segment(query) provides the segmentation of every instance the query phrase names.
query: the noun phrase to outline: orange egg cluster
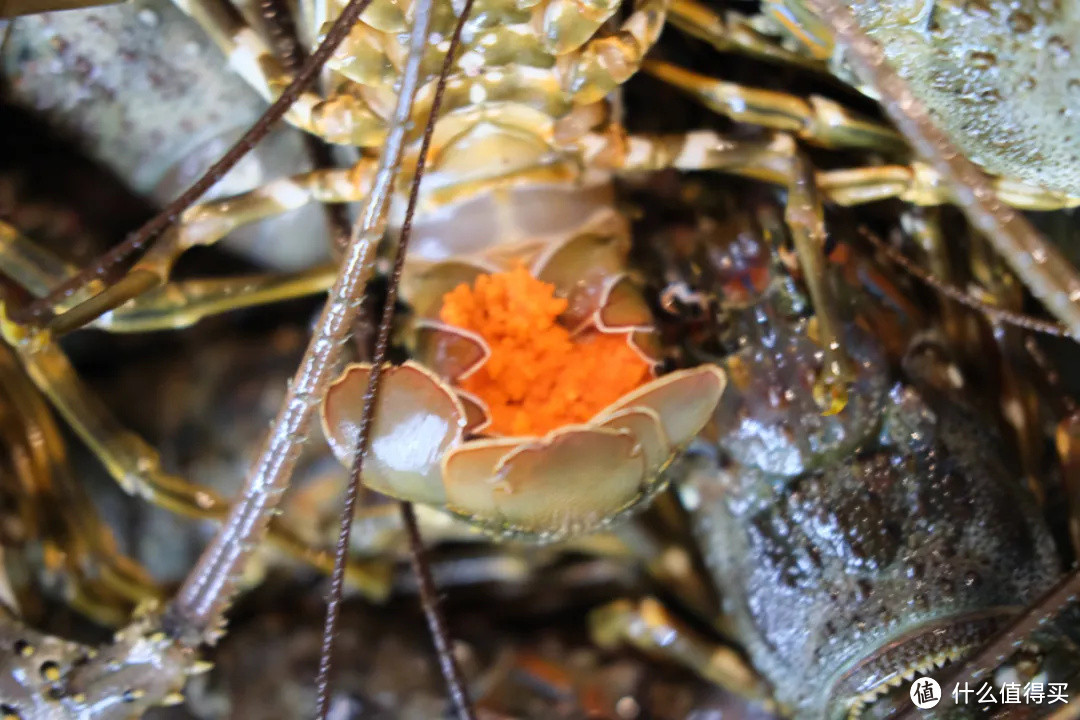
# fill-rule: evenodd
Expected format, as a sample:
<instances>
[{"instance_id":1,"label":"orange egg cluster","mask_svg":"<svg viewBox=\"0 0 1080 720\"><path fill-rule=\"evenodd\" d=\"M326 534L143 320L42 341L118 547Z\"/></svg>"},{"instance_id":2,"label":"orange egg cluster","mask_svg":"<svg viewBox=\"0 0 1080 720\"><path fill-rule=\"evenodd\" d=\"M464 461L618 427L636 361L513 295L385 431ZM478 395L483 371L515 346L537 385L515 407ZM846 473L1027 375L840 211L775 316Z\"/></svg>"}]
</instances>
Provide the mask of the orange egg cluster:
<instances>
[{"instance_id":1,"label":"orange egg cluster","mask_svg":"<svg viewBox=\"0 0 1080 720\"><path fill-rule=\"evenodd\" d=\"M491 355L480 369L460 383L461 388L485 400L493 417L489 432L504 435L539 435L567 424L582 423L625 394L650 380L649 366L628 344L625 336L589 332L574 338L556 320L567 308L567 300L555 296L555 287L533 277L521 267L507 272L479 276L472 287L462 284L444 296L439 318L444 322L479 334L491 347Z\"/></svg>"}]
</instances>

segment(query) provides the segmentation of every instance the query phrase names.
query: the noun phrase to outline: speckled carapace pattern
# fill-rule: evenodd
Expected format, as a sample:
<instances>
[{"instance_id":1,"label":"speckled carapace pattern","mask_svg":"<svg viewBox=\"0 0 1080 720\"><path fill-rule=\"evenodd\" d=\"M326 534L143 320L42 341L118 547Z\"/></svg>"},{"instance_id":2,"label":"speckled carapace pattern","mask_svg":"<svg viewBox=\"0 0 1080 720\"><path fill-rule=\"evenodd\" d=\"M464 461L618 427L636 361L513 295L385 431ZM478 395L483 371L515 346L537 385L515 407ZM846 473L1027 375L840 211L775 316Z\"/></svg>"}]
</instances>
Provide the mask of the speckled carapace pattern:
<instances>
[{"instance_id":1,"label":"speckled carapace pattern","mask_svg":"<svg viewBox=\"0 0 1080 720\"><path fill-rule=\"evenodd\" d=\"M860 24L882 45L887 58L929 107L935 119L969 158L992 173L1013 177L1047 188L1080 195L1080 17L1080 5L1070 0L916 0L884 3L879 0L856 0L850 4Z\"/></svg>"},{"instance_id":2,"label":"speckled carapace pattern","mask_svg":"<svg viewBox=\"0 0 1080 720\"><path fill-rule=\"evenodd\" d=\"M928 403L909 387L897 385L887 394L882 416L865 418L868 435L857 451L829 459L787 478L711 457L693 473L689 491L693 497L696 532L711 570L725 595L725 610L755 666L773 685L777 698L794 709L797 718L843 717L843 705L884 676L872 660L854 668L903 635L914 640L888 658L888 669L922 663L951 648L977 646L994 627L1042 594L1060 573L1052 540L1034 505L997 456L993 439L969 416L954 406Z\"/></svg>"}]
</instances>

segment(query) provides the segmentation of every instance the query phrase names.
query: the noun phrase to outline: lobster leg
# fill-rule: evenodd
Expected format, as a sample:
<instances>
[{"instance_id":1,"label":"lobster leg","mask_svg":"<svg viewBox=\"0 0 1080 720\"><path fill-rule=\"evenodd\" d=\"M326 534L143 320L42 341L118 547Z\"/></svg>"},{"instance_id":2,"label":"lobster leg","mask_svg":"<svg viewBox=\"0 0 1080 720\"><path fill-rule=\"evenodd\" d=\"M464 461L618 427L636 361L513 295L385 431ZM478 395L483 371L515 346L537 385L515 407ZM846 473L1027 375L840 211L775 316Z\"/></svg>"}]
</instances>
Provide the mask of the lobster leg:
<instances>
[{"instance_id":1,"label":"lobster leg","mask_svg":"<svg viewBox=\"0 0 1080 720\"><path fill-rule=\"evenodd\" d=\"M687 667L704 678L742 697L766 706L771 706L770 693L764 680L732 649L705 638L680 622L655 598L647 597L639 601L619 600L593 610L589 617L591 635L597 646L611 648L624 644L629 644L648 654L662 656L675 663Z\"/></svg>"},{"instance_id":2,"label":"lobster leg","mask_svg":"<svg viewBox=\"0 0 1080 720\"><path fill-rule=\"evenodd\" d=\"M325 292L332 282L336 268L330 264L294 273L241 276L171 282L146 292L93 322L92 327L115 333L130 333L187 328L207 317L231 311ZM44 276L55 278L57 283L74 275L76 270L66 269L60 273ZM41 285L22 285L39 297L46 296L47 290L41 292ZM5 269L10 256L0 252L0 269ZM5 230L0 223L0 235ZM24 238L21 243L30 245Z\"/></svg>"},{"instance_id":3,"label":"lobster leg","mask_svg":"<svg viewBox=\"0 0 1080 720\"><path fill-rule=\"evenodd\" d=\"M329 264L294 273L255 275L170 282L148 291L92 322L92 327L115 333L127 333L186 328L207 317L234 310L325 292L332 282L336 269ZM35 297L46 297L49 290L76 274L77 270L23 236L0 220L0 271L12 278ZM74 305L69 300L53 306L58 315Z\"/></svg>"},{"instance_id":4,"label":"lobster leg","mask_svg":"<svg viewBox=\"0 0 1080 720\"><path fill-rule=\"evenodd\" d=\"M230 64L247 83L268 101L276 100L293 79L259 35L247 25L233 6L223 0L175 0L175 4L199 24L227 58ZM386 122L360 99L344 94L325 99L315 92L307 91L301 94L285 115L286 121L298 128L328 141L375 148L386 138ZM369 8L369 14L381 8Z\"/></svg>"},{"instance_id":5,"label":"lobster leg","mask_svg":"<svg viewBox=\"0 0 1080 720\"><path fill-rule=\"evenodd\" d=\"M722 16L710 8L693 0L677 0L669 10L669 22L682 32L707 42L720 52L734 52L764 60L792 65L827 76L825 64L786 49L777 43L775 39L758 31L747 18L733 11L728 11Z\"/></svg>"},{"instance_id":6,"label":"lobster leg","mask_svg":"<svg viewBox=\"0 0 1080 720\"><path fill-rule=\"evenodd\" d=\"M159 592L144 569L131 559L119 553L110 529L101 520L83 488L71 475L60 431L44 402L33 388L10 351L0 347L0 400L4 409L0 416L0 432L12 458L13 474L23 485L24 506L20 515L26 533L25 544L40 542L49 570L65 578L65 591L75 607L102 622L118 624L127 618L133 603L157 596Z\"/></svg>"},{"instance_id":7,"label":"lobster leg","mask_svg":"<svg viewBox=\"0 0 1080 720\"><path fill-rule=\"evenodd\" d=\"M711 109L735 121L793 133L802 141L828 148L860 148L889 153L908 153L905 137L884 124L860 116L830 100L815 95L805 99L784 93L750 88L702 75L663 61L648 60L641 64L642 70L690 94ZM948 184L928 163L916 162L909 166L893 165L820 172L819 185L832 201L845 206L894 197L926 207L957 202ZM782 48L776 41L750 28L742 20L728 21L692 0L680 0L671 8L671 21L682 31L706 41L721 51L731 51L821 72L826 67L822 63ZM805 11L797 2L770 0L767 18L776 21L814 55L826 58L832 53L833 39L820 20ZM1042 211L1076 207L1080 199L1006 178L984 177L1004 203L1020 209Z\"/></svg>"},{"instance_id":8,"label":"lobster leg","mask_svg":"<svg viewBox=\"0 0 1080 720\"><path fill-rule=\"evenodd\" d=\"M864 149L896 155L908 153L904 137L884 124L859 116L837 103L819 96L805 99L786 93L750 88L695 73L664 61L648 60L641 65L643 71L689 93L707 107L732 120L794 134L801 141L831 149ZM923 206L941 205L955 201L949 187L932 167L925 163L916 162L909 165L889 165L819 172L819 185L832 201L842 205L854 205L894 197ZM1031 186L1014 180L987 176L986 180L994 187L1003 202L1024 210L1050 210L1075 207L1080 201L1063 193Z\"/></svg>"},{"instance_id":9,"label":"lobster leg","mask_svg":"<svg viewBox=\"0 0 1080 720\"><path fill-rule=\"evenodd\" d=\"M858 205L895 197L918 206L934 206L953 203L952 194L939 175L929 166L921 162L915 162L910 165L887 165L823 171L817 172L817 181L820 188L835 204L847 206ZM1010 206L1023 210L1044 211L1072 208L1080 204L1080 199L1058 192L1043 189L1005 178L986 177L999 198Z\"/></svg>"},{"instance_id":10,"label":"lobster leg","mask_svg":"<svg viewBox=\"0 0 1080 720\"><path fill-rule=\"evenodd\" d=\"M251 307L323 293L331 286L337 270L334 265L322 265L311 269L293 273L244 276L171 282L134 299L96 322L94 326L117 334L186 328L207 317L243 308Z\"/></svg>"},{"instance_id":11,"label":"lobster leg","mask_svg":"<svg viewBox=\"0 0 1080 720\"><path fill-rule=\"evenodd\" d=\"M690 94L710 109L733 120L795 134L800 140L827 148L845 148L866 149L893 154L904 154L907 150L903 137L885 124L857 115L837 103L815 95L806 100L788 93L751 88L705 76L663 61L647 60L642 65L643 71Z\"/></svg>"},{"instance_id":12,"label":"lobster leg","mask_svg":"<svg viewBox=\"0 0 1080 720\"><path fill-rule=\"evenodd\" d=\"M17 344L9 337L8 342L17 348L24 368L34 383L126 492L146 498L151 502L181 515L198 519L220 521L229 511L228 503L211 490L194 485L162 469L158 452L143 439L121 425L104 404L83 385L67 358L55 342L40 338ZM330 552L308 546L280 523L274 522L270 538L279 548L325 572L333 565ZM377 599L388 593L388 574L384 564L355 562L349 566L349 578L361 592Z\"/></svg>"},{"instance_id":13,"label":"lobster leg","mask_svg":"<svg viewBox=\"0 0 1080 720\"><path fill-rule=\"evenodd\" d=\"M133 299L165 284L178 257L193 246L212 244L241 226L301 207L309 202L344 203L363 199L369 191L373 169L366 158L350 169L322 170L276 181L241 195L209 202L189 208L120 281L103 288L93 287L64 301L57 309L65 310L48 328L56 335L88 324ZM327 268L317 268L304 273L264 278L241 278L228 281L200 281L180 287L166 286L99 325L123 332L166 327L183 327L206 315L252 304L257 296L244 297L247 290L262 296L264 302L325 291L332 279ZM61 262L32 247L11 228L0 223L0 268L13 271L11 277L28 278L27 289L38 296L72 274Z\"/></svg>"}]
</instances>

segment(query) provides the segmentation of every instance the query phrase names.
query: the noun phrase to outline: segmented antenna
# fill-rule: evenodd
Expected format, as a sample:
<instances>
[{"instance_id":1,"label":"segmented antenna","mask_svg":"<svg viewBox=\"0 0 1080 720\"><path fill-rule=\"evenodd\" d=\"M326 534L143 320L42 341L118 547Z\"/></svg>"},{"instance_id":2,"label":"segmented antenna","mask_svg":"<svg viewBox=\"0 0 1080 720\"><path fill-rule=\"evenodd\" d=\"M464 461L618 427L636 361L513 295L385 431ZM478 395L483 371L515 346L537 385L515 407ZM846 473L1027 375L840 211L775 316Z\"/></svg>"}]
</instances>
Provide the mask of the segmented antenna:
<instances>
[{"instance_id":1,"label":"segmented antenna","mask_svg":"<svg viewBox=\"0 0 1080 720\"><path fill-rule=\"evenodd\" d=\"M342 257L341 266L280 408L246 478L242 494L230 510L224 524L206 548L167 609L163 621L169 632L186 644L194 645L216 640L246 562L257 548L293 472L316 409L335 371L341 348L357 316L363 291L375 268L376 249L385 234L387 210L396 182L419 79L423 42L414 40L400 81L398 102L388 123L384 146L372 184ZM429 1L417 7L430 7Z\"/></svg>"},{"instance_id":2,"label":"segmented antenna","mask_svg":"<svg viewBox=\"0 0 1080 720\"><path fill-rule=\"evenodd\" d=\"M410 239L412 222L418 200L420 184L447 81L474 0L466 0L441 67L431 108L425 126L388 288L358 428L357 445L342 510L322 644L317 684L317 719L328 720L330 686L336 625L344 588L344 573L355 506L360 492L360 480L376 405L380 378L387 351L397 297ZM422 542L411 503L401 503L402 518L409 537L413 567L417 577L423 607L457 716L463 720L473 720L474 715L465 685L453 654L445 623L439 610L435 587L423 550ZM430 20L430 0L417 0L412 31L410 61L414 60L412 50L418 46L423 53Z\"/></svg>"},{"instance_id":3,"label":"segmented antenna","mask_svg":"<svg viewBox=\"0 0 1080 720\"><path fill-rule=\"evenodd\" d=\"M305 53L298 39L294 19L290 9L283 0L259 0L258 9L271 41L271 46L286 72L295 75L305 59Z\"/></svg>"},{"instance_id":4,"label":"segmented antenna","mask_svg":"<svg viewBox=\"0 0 1080 720\"><path fill-rule=\"evenodd\" d=\"M954 301L984 315L994 321L1018 327L1030 331L1058 337L1067 337L1068 333L1063 325L1020 313L1000 308L980 300L961 289L942 281L913 262L866 227L860 225L857 230L863 238L906 272L932 289Z\"/></svg>"},{"instance_id":5,"label":"segmented antenna","mask_svg":"<svg viewBox=\"0 0 1080 720\"><path fill-rule=\"evenodd\" d=\"M139 251L177 220L180 214L192 205L214 185L264 137L314 79L330 56L334 52L369 5L372 0L349 0L321 43L278 97L243 135L188 189L142 226L130 234L119 244L103 254L90 265L52 290L49 294L22 307L9 308L10 319L19 324L51 320L53 316L52 307L67 298L93 281L110 275L130 256Z\"/></svg>"},{"instance_id":6,"label":"segmented antenna","mask_svg":"<svg viewBox=\"0 0 1080 720\"><path fill-rule=\"evenodd\" d=\"M451 640L441 608L437 590L426 554L412 502L401 502L400 507L403 524L408 534L411 563L418 585L422 607L433 640L443 676L446 682L451 701L460 720L474 720L475 716L466 685L453 651Z\"/></svg>"},{"instance_id":7,"label":"segmented antenna","mask_svg":"<svg viewBox=\"0 0 1080 720\"><path fill-rule=\"evenodd\" d=\"M309 57L299 39L292 11L284 0L259 0L258 9L271 41L271 45L283 68L289 74L295 77ZM343 249L348 240L351 225L346 206L342 204L329 204L323 206L333 242L338 249ZM329 144L313 134L304 133L303 138L315 169L329 168L337 165Z\"/></svg>"}]
</instances>

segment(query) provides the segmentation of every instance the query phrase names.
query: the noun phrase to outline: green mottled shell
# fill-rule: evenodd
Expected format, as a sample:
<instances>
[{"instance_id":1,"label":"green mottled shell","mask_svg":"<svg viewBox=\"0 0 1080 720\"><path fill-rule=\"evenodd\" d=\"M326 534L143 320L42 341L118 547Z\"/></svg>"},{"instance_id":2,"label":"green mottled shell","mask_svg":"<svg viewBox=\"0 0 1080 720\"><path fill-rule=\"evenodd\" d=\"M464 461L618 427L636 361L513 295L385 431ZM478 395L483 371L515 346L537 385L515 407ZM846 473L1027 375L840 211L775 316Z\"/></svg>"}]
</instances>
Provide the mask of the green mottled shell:
<instances>
[{"instance_id":1,"label":"green mottled shell","mask_svg":"<svg viewBox=\"0 0 1080 720\"><path fill-rule=\"evenodd\" d=\"M991 173L1015 178L1050 189L1080 196L1080 4L1069 0L954 0L883 3L878 0L856 0L850 4L860 23L881 43L890 62L906 78L964 153Z\"/></svg>"}]
</instances>

